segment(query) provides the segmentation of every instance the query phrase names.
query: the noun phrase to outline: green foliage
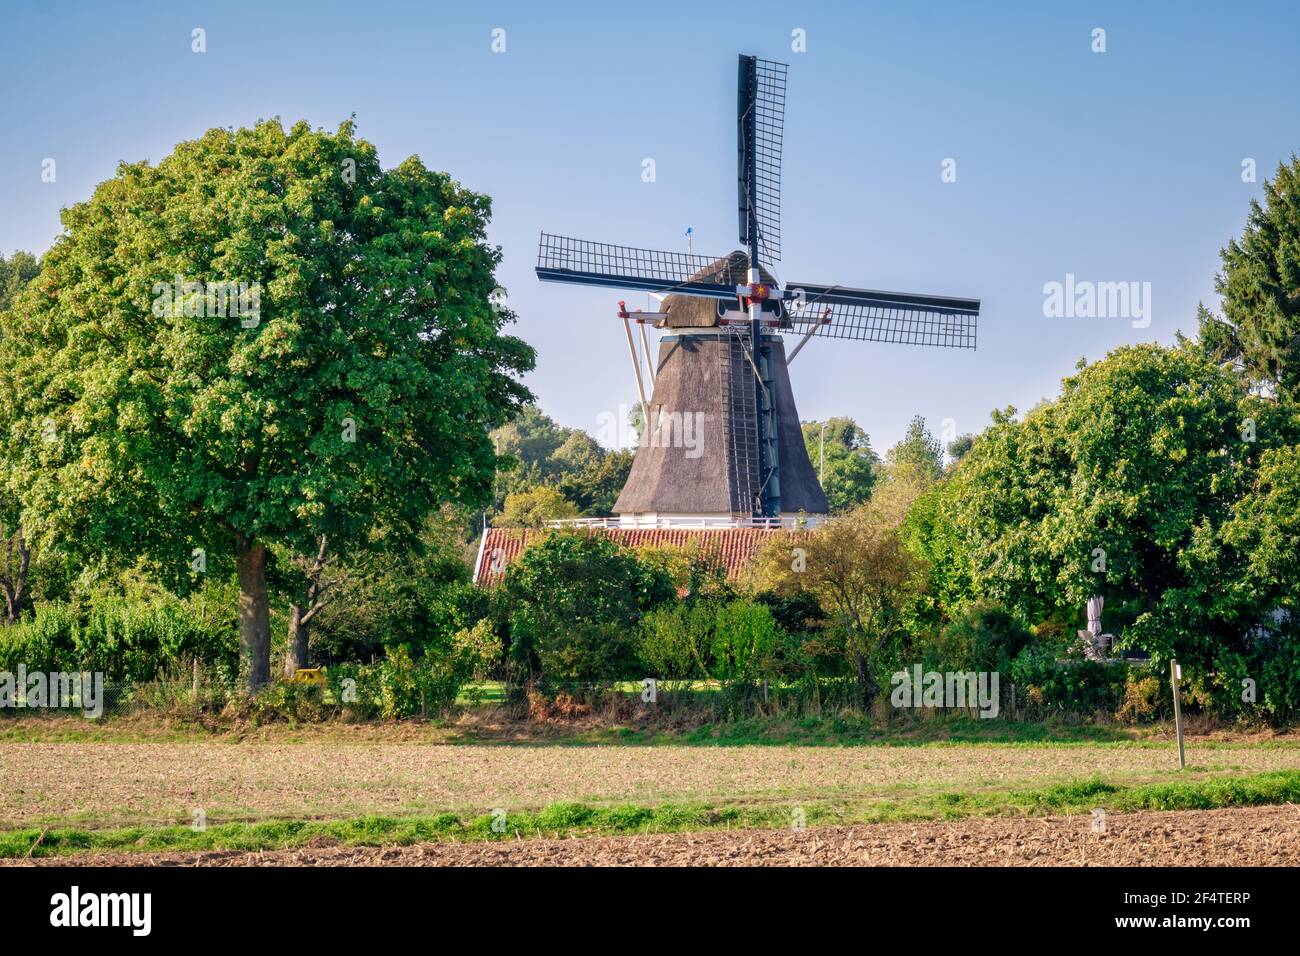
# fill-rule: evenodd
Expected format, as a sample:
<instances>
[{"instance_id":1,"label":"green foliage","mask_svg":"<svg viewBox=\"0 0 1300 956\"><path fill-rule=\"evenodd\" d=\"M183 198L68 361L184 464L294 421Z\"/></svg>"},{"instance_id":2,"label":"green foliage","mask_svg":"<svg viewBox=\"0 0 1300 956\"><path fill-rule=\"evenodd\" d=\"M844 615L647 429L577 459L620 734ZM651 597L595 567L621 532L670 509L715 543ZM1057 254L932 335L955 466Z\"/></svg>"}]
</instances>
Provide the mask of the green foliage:
<instances>
[{"instance_id":1,"label":"green foliage","mask_svg":"<svg viewBox=\"0 0 1300 956\"><path fill-rule=\"evenodd\" d=\"M1265 450L1260 458L1253 488L1234 504L1233 515L1224 528L1224 540L1241 553L1245 560L1244 573L1229 584L1245 601L1254 598L1265 607L1274 606L1300 613L1300 444Z\"/></svg>"},{"instance_id":2,"label":"green foliage","mask_svg":"<svg viewBox=\"0 0 1300 956\"><path fill-rule=\"evenodd\" d=\"M1234 716L1253 722L1267 722L1277 726L1293 725L1300 717L1300 628L1293 613L1289 619L1284 611L1279 611L1279 620L1252 629L1244 642L1234 647L1221 649L1211 669L1202 674L1191 674L1202 705L1225 716Z\"/></svg>"},{"instance_id":3,"label":"green foliage","mask_svg":"<svg viewBox=\"0 0 1300 956\"><path fill-rule=\"evenodd\" d=\"M1255 667L1250 669L1258 673L1256 692L1259 708L1271 723L1281 726L1292 725L1300 718L1300 628L1294 620L1284 628L1258 641L1253 653ZM1227 692L1240 696L1243 688L1239 678L1235 683L1228 680Z\"/></svg>"},{"instance_id":4,"label":"green foliage","mask_svg":"<svg viewBox=\"0 0 1300 956\"><path fill-rule=\"evenodd\" d=\"M635 630L633 626L598 620L580 620L543 633L536 643L540 672L547 684L584 682L607 682L633 674L637 671Z\"/></svg>"},{"instance_id":5,"label":"green foliage","mask_svg":"<svg viewBox=\"0 0 1300 956\"><path fill-rule=\"evenodd\" d=\"M1222 302L1221 317L1200 308L1200 344L1214 360L1236 363L1250 383L1273 389L1294 400L1300 399L1300 159L1293 155L1289 164L1280 164L1275 179L1263 183L1264 206L1252 198L1248 219L1241 238L1231 240L1221 253L1223 268L1215 283Z\"/></svg>"},{"instance_id":6,"label":"green foliage","mask_svg":"<svg viewBox=\"0 0 1300 956\"><path fill-rule=\"evenodd\" d=\"M941 670L980 671L1008 673L1012 663L1031 643L1033 636L1010 612L1001 607L985 603L976 603L943 628L934 651L934 660L926 662Z\"/></svg>"},{"instance_id":7,"label":"green foliage","mask_svg":"<svg viewBox=\"0 0 1300 956\"><path fill-rule=\"evenodd\" d=\"M1076 657L1063 660L1060 649L1047 644L1039 644L1023 651L1012 663L1009 669L1010 677L1016 688L1018 705L1049 712L1088 714L1114 714L1124 698L1129 669L1123 665L1109 665Z\"/></svg>"},{"instance_id":8,"label":"green foliage","mask_svg":"<svg viewBox=\"0 0 1300 956\"><path fill-rule=\"evenodd\" d=\"M667 680L686 680L707 677L724 685L749 686L762 679L777 677L779 656L784 648L786 636L767 604L745 598L728 600L706 599L684 601L659 608L647 614L642 622L639 646L640 657L651 675Z\"/></svg>"},{"instance_id":9,"label":"green foliage","mask_svg":"<svg viewBox=\"0 0 1300 956\"><path fill-rule=\"evenodd\" d=\"M559 532L528 548L508 569L503 582L508 602L511 656L517 665L550 681L590 681L620 678L636 666L636 633L644 613L673 598L675 592L667 572L648 565L607 537L576 532Z\"/></svg>"},{"instance_id":10,"label":"green foliage","mask_svg":"<svg viewBox=\"0 0 1300 956\"><path fill-rule=\"evenodd\" d=\"M0 317L9 310L18 295L39 272L39 263L34 255L22 251L17 251L7 259L0 253Z\"/></svg>"},{"instance_id":11,"label":"green foliage","mask_svg":"<svg viewBox=\"0 0 1300 956\"><path fill-rule=\"evenodd\" d=\"M497 479L494 509L500 512L508 510L511 496L530 492L539 486L546 487L574 508L545 517L604 516L610 515L630 469L633 454L629 451L606 450L582 430L560 427L534 405L527 405L512 421L493 432L493 440L506 463ZM510 515L505 526L538 526L522 524L517 515Z\"/></svg>"},{"instance_id":12,"label":"green foliage","mask_svg":"<svg viewBox=\"0 0 1300 956\"><path fill-rule=\"evenodd\" d=\"M662 570L667 573L676 591L694 597L727 598L733 596L734 588L728 579L726 567L716 547L702 545L699 539L693 539L684 544L660 544L639 546L635 551L638 558L649 567Z\"/></svg>"},{"instance_id":13,"label":"green foliage","mask_svg":"<svg viewBox=\"0 0 1300 956\"><path fill-rule=\"evenodd\" d=\"M924 417L917 415L912 418L903 439L886 453L886 463L892 468L916 472L932 480L936 480L943 472L943 453L941 443L929 432Z\"/></svg>"},{"instance_id":14,"label":"green foliage","mask_svg":"<svg viewBox=\"0 0 1300 956\"><path fill-rule=\"evenodd\" d=\"M953 464L961 460L970 450L973 447L976 436L968 433L957 437L950 442L947 447L947 453Z\"/></svg>"},{"instance_id":15,"label":"green foliage","mask_svg":"<svg viewBox=\"0 0 1300 956\"><path fill-rule=\"evenodd\" d=\"M879 460L870 447L868 435L850 418L832 418L824 422L804 422L801 427L806 449L814 469L820 473L822 486L833 514L843 513L866 501L870 496L877 477Z\"/></svg>"},{"instance_id":16,"label":"green foliage","mask_svg":"<svg viewBox=\"0 0 1300 956\"><path fill-rule=\"evenodd\" d=\"M392 171L381 170L373 145L355 138L350 121L331 134L272 120L242 131L212 130L199 140L179 144L159 165L125 164L86 201L64 211L65 231L17 308L1 377L22 409L16 435L30 450L12 476L22 500L48 530L56 522L89 544L188 556L194 543L216 552L232 533L299 546L323 532L341 538L384 519L411 528L438 502L485 498L495 463L486 429L504 422L527 394L511 376L532 366L531 349L498 333L510 313L494 311L489 301L499 254L484 241L490 202L410 159ZM257 319L201 314L213 306L197 292L158 293L177 276L194 283L246 282L261 289ZM40 442L40 422L52 419L59 440ZM356 424L356 442L345 439L345 418Z\"/></svg>"},{"instance_id":17,"label":"green foliage","mask_svg":"<svg viewBox=\"0 0 1300 956\"><path fill-rule=\"evenodd\" d=\"M916 488L914 472L903 476L890 476L867 503L796 538L774 540L758 554L750 573L751 586L756 593L768 592L791 597L805 591L815 599L828 618L830 632L852 660L860 705L869 705L900 641L906 641L910 612L924 584L925 566L905 545L899 528Z\"/></svg>"},{"instance_id":18,"label":"green foliage","mask_svg":"<svg viewBox=\"0 0 1300 956\"><path fill-rule=\"evenodd\" d=\"M406 645L390 647L383 661L373 665L339 665L328 669L328 701L343 708L346 713L365 718L403 719L418 716L435 716L451 709L464 685L494 668L502 655L502 643L486 619L458 631L442 644L427 646L417 655Z\"/></svg>"},{"instance_id":19,"label":"green foliage","mask_svg":"<svg viewBox=\"0 0 1300 956\"><path fill-rule=\"evenodd\" d=\"M433 515L424 527L418 546L406 552L364 551L347 562L318 617L312 622L311 641L316 658L327 662L370 659L381 654L386 645L406 644L416 647L448 640L454 633L487 615L488 595L470 584L472 551L465 545L460 515L446 507Z\"/></svg>"},{"instance_id":20,"label":"green foliage","mask_svg":"<svg viewBox=\"0 0 1300 956\"><path fill-rule=\"evenodd\" d=\"M422 711L424 684L423 676L405 646L398 646L389 650L387 658L378 668L379 710L382 716L389 719L409 717Z\"/></svg>"},{"instance_id":21,"label":"green foliage","mask_svg":"<svg viewBox=\"0 0 1300 956\"><path fill-rule=\"evenodd\" d=\"M1266 449L1294 442L1295 419L1286 409L1251 398L1228 370L1220 369L1192 348L1147 345L1121 348L1064 381L1061 397L1015 422L1010 413L999 415L949 477L953 488L943 494L969 568L975 594L1007 606L1030 622L1056 616L1083 622L1085 601L1095 593L1106 598L1104 623L1130 646L1149 651L1159 664L1175 653L1183 663L1207 670L1222 647L1239 645L1247 629L1268 611L1269 593L1236 586L1244 574L1237 548L1225 547L1224 533ZM1243 439L1246 419L1254 421L1255 441Z\"/></svg>"},{"instance_id":22,"label":"green foliage","mask_svg":"<svg viewBox=\"0 0 1300 956\"><path fill-rule=\"evenodd\" d=\"M22 505L24 528L38 545L58 540L92 555L150 553L173 582L187 575L193 548L203 548L215 564L221 554L273 544L303 554L324 534L339 548L367 543L381 529L389 539L413 538L435 504L488 500L496 462L488 431L507 421L530 395L516 377L533 366L533 349L501 331L512 315L491 302L500 251L486 242L490 202L411 157L392 170L381 169L375 149L345 121L334 134L269 119L248 130L213 129L158 162L125 164L88 199L63 211L64 230L9 314L0 361L0 430L10 438L4 491ZM253 620L246 635L254 661L263 661L269 636L264 620ZM251 570L244 584L250 601L263 590L259 571ZM226 295L232 282L245 290L234 315Z\"/></svg>"},{"instance_id":23,"label":"green foliage","mask_svg":"<svg viewBox=\"0 0 1300 956\"><path fill-rule=\"evenodd\" d=\"M603 516L612 514L614 504L629 474L633 453L626 450L606 450L584 432L574 429L555 451L552 461L558 468L556 480L558 490L585 516Z\"/></svg>"},{"instance_id":24,"label":"green foliage","mask_svg":"<svg viewBox=\"0 0 1300 956\"><path fill-rule=\"evenodd\" d=\"M189 603L167 596L150 601L134 600L124 596L102 595L86 608L53 601L38 605L33 614L11 627L0 630L0 670L14 671L20 663L30 670L102 671L109 682L139 682L159 679L183 662L195 657L214 666L228 677L233 677L237 652L233 617L216 627Z\"/></svg>"},{"instance_id":25,"label":"green foliage","mask_svg":"<svg viewBox=\"0 0 1300 956\"><path fill-rule=\"evenodd\" d=\"M682 601L654 609L646 615L641 624L639 654L650 675L663 680L689 680L707 677L709 669L713 627L716 618L716 607L710 601Z\"/></svg>"},{"instance_id":26,"label":"green foliage","mask_svg":"<svg viewBox=\"0 0 1300 956\"><path fill-rule=\"evenodd\" d=\"M765 590L754 595L753 599L767 607L778 625L785 632L795 634L817 634L824 628L826 615L815 595L808 591L801 590L783 594Z\"/></svg>"},{"instance_id":27,"label":"green foliage","mask_svg":"<svg viewBox=\"0 0 1300 956\"><path fill-rule=\"evenodd\" d=\"M501 512L492 520L495 527L530 528L542 528L550 521L578 517L579 508L568 500L560 490L548 485L533 485L510 493L506 496Z\"/></svg>"},{"instance_id":28,"label":"green foliage","mask_svg":"<svg viewBox=\"0 0 1300 956\"><path fill-rule=\"evenodd\" d=\"M1141 674L1131 670L1127 675L1123 700L1115 715L1122 721L1134 723L1152 720L1172 714L1172 696L1165 682L1150 674Z\"/></svg>"},{"instance_id":29,"label":"green foliage","mask_svg":"<svg viewBox=\"0 0 1300 956\"><path fill-rule=\"evenodd\" d=\"M29 670L49 671L78 669L74 651L74 636L79 625L79 616L65 603L46 603L38 606L33 614L15 625L0 630L0 671L15 672L21 664Z\"/></svg>"},{"instance_id":30,"label":"green foliage","mask_svg":"<svg viewBox=\"0 0 1300 956\"><path fill-rule=\"evenodd\" d=\"M911 609L911 629L916 633L933 633L961 613L976 597L973 565L968 542L953 519L963 504L956 498L961 492L961 484L946 479L930 487L913 500L901 525L900 534L907 549L924 563L926 584Z\"/></svg>"},{"instance_id":31,"label":"green foliage","mask_svg":"<svg viewBox=\"0 0 1300 956\"><path fill-rule=\"evenodd\" d=\"M763 604L744 599L724 603L718 608L711 643L711 676L724 684L755 681L770 673L781 637L781 632L770 609Z\"/></svg>"}]
</instances>

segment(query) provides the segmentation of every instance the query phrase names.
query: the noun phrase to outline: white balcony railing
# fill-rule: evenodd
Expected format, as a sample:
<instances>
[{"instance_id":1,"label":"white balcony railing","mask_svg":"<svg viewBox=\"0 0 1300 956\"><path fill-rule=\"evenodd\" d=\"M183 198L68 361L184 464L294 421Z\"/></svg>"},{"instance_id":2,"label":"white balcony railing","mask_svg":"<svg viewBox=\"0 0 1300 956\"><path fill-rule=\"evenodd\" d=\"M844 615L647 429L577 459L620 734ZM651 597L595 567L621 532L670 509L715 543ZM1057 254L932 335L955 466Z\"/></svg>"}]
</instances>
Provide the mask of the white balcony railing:
<instances>
[{"instance_id":1,"label":"white balcony railing","mask_svg":"<svg viewBox=\"0 0 1300 956\"><path fill-rule=\"evenodd\" d=\"M621 518L610 517L566 519L546 522L548 527L559 528L646 529L726 529L731 528L788 529L811 528L818 524L822 516L784 516L780 517L716 516L653 516Z\"/></svg>"}]
</instances>

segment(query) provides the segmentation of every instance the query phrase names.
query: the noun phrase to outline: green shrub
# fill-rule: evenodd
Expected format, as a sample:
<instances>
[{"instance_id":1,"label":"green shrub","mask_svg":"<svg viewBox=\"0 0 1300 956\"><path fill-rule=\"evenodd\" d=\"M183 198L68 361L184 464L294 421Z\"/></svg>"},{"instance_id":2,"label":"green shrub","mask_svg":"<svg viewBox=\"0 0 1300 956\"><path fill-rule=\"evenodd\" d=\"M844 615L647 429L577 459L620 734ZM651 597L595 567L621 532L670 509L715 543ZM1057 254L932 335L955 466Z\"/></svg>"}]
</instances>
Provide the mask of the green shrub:
<instances>
[{"instance_id":1,"label":"green shrub","mask_svg":"<svg viewBox=\"0 0 1300 956\"><path fill-rule=\"evenodd\" d=\"M1033 640L1032 634L1004 607L987 603L977 603L943 627L935 644L925 656L927 665L939 670L1009 672L1012 662Z\"/></svg>"},{"instance_id":2,"label":"green shrub","mask_svg":"<svg viewBox=\"0 0 1300 956\"><path fill-rule=\"evenodd\" d=\"M826 626L826 615L812 592L804 590L799 590L788 595L770 591L762 592L754 596L755 601L767 607L782 630L789 633L819 634Z\"/></svg>"},{"instance_id":3,"label":"green shrub","mask_svg":"<svg viewBox=\"0 0 1300 956\"><path fill-rule=\"evenodd\" d=\"M1122 701L1129 668L1122 664L1106 664L1077 657L1061 658L1057 648L1049 644L1031 646L1020 653L1009 667L1011 679L1017 689L1018 702L1061 712L1088 714L1102 712L1113 715Z\"/></svg>"},{"instance_id":4,"label":"green shrub","mask_svg":"<svg viewBox=\"0 0 1300 956\"><path fill-rule=\"evenodd\" d=\"M1164 716L1172 709L1172 697L1167 684L1153 675L1143 674L1134 669L1127 674L1122 703L1116 713L1117 718L1128 723L1149 722Z\"/></svg>"},{"instance_id":5,"label":"green shrub","mask_svg":"<svg viewBox=\"0 0 1300 956\"><path fill-rule=\"evenodd\" d=\"M367 665L347 663L330 666L327 670L326 702L338 705L346 716L358 719L369 719L377 716L381 708L380 664Z\"/></svg>"},{"instance_id":6,"label":"green shrub","mask_svg":"<svg viewBox=\"0 0 1300 956\"><path fill-rule=\"evenodd\" d=\"M0 633L0 669L13 670L22 663L30 670L78 670L103 671L108 682L141 682L159 679L183 660L195 656L230 672L238 655L234 627L224 627L202 619L189 603L165 594L146 600L114 595L97 595L89 605L81 608L61 602L39 603L33 613Z\"/></svg>"},{"instance_id":7,"label":"green shrub","mask_svg":"<svg viewBox=\"0 0 1300 956\"><path fill-rule=\"evenodd\" d=\"M481 619L471 626L459 629L443 647L427 648L420 662L423 684L422 690L424 707L428 712L441 712L450 708L455 702L462 688L472 680L486 678L499 662L503 651L501 640L494 631L490 619Z\"/></svg>"},{"instance_id":8,"label":"green shrub","mask_svg":"<svg viewBox=\"0 0 1300 956\"><path fill-rule=\"evenodd\" d=\"M1219 709L1249 717L1260 717L1278 727L1300 721L1300 622L1294 616L1267 629L1261 628L1252 633L1239 669L1220 665L1221 680L1215 697ZM1254 702L1249 700L1243 680L1254 680Z\"/></svg>"},{"instance_id":9,"label":"green shrub","mask_svg":"<svg viewBox=\"0 0 1300 956\"><path fill-rule=\"evenodd\" d=\"M724 684L740 681L747 682L756 680L772 672L781 633L772 613L765 605L744 599L726 603L718 607L712 637L710 676Z\"/></svg>"},{"instance_id":10,"label":"green shrub","mask_svg":"<svg viewBox=\"0 0 1300 956\"><path fill-rule=\"evenodd\" d=\"M538 675L548 681L598 681L634 676L639 667L637 656L638 631L644 614L676 596L671 579L665 569L649 566L610 538L582 533L557 533L528 548L507 570L503 587L510 603L508 615L511 657L521 671Z\"/></svg>"},{"instance_id":11,"label":"green shrub","mask_svg":"<svg viewBox=\"0 0 1300 956\"><path fill-rule=\"evenodd\" d=\"M652 610L642 621L640 636L639 654L648 674L663 680L691 680L705 677L708 673L708 661L712 646L714 626L717 612L714 603L705 601L683 601Z\"/></svg>"},{"instance_id":12,"label":"green shrub","mask_svg":"<svg viewBox=\"0 0 1300 956\"><path fill-rule=\"evenodd\" d=\"M133 604L123 597L99 599L87 612L83 623L74 630L73 641L76 660L85 668L104 672L109 681L145 681L158 677L170 663L179 661L183 653L193 651L202 641L192 616L186 614L180 602Z\"/></svg>"},{"instance_id":13,"label":"green shrub","mask_svg":"<svg viewBox=\"0 0 1300 956\"><path fill-rule=\"evenodd\" d=\"M1294 632L1278 640L1274 654L1260 662L1256 693L1258 706L1271 723L1280 726L1292 723L1300 718L1300 636Z\"/></svg>"},{"instance_id":14,"label":"green shrub","mask_svg":"<svg viewBox=\"0 0 1300 956\"><path fill-rule=\"evenodd\" d=\"M77 660L74 649L77 616L68 605L61 603L45 603L37 606L33 614L24 618L14 625L0 630L0 670L14 672L21 664L29 670L51 671L76 669Z\"/></svg>"},{"instance_id":15,"label":"green shrub","mask_svg":"<svg viewBox=\"0 0 1300 956\"><path fill-rule=\"evenodd\" d=\"M424 682L418 668L404 645L389 649L386 660L379 665L379 711L381 716L390 719L413 716L424 711Z\"/></svg>"},{"instance_id":16,"label":"green shrub","mask_svg":"<svg viewBox=\"0 0 1300 956\"><path fill-rule=\"evenodd\" d=\"M326 719L334 708L327 705L320 687L284 682L276 682L268 686L255 696L245 699L248 707L248 715L257 721L270 720L286 720L294 722L314 723Z\"/></svg>"},{"instance_id":17,"label":"green shrub","mask_svg":"<svg viewBox=\"0 0 1300 956\"><path fill-rule=\"evenodd\" d=\"M344 664L328 668L328 689L322 698L326 703L342 707L345 714L362 719L377 717L396 719L440 714L453 706L462 687L495 666L501 655L501 642L486 619L461 630L440 646L427 645L417 658L406 644L388 648L385 659L373 665Z\"/></svg>"}]
</instances>

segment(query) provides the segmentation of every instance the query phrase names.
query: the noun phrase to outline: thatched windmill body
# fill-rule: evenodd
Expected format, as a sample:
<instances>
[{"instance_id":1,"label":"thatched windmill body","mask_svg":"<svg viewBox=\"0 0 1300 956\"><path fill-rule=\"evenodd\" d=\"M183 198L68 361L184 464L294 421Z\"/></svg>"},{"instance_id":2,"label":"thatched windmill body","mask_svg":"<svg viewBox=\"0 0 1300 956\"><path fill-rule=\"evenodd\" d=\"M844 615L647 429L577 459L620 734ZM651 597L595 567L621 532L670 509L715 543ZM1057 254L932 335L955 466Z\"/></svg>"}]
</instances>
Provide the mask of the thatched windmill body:
<instances>
[{"instance_id":1,"label":"thatched windmill body","mask_svg":"<svg viewBox=\"0 0 1300 956\"><path fill-rule=\"evenodd\" d=\"M738 208L741 249L721 258L592 242L542 233L537 270L539 279L648 292L661 301L658 312L630 312L619 302L643 411L641 439L627 483L614 508L623 526L774 526L817 518L827 513L827 502L805 450L787 366L813 337L855 339L974 349L979 300L847 288L842 286L791 282L783 288L769 269L780 257L780 172L787 66L751 56L740 56L738 88ZM663 331L656 359L651 359L646 323ZM630 323L637 322L647 367L644 371ZM783 333L801 335L787 355Z\"/></svg>"}]
</instances>

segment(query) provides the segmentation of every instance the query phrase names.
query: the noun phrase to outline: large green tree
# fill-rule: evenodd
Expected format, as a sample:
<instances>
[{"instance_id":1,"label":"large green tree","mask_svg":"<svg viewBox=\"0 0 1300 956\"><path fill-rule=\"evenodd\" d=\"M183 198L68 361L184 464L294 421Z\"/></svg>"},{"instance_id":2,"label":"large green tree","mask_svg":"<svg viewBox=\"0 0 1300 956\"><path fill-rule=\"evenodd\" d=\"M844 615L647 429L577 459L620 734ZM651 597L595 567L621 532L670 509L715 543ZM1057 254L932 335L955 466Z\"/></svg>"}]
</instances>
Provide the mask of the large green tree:
<instances>
[{"instance_id":1,"label":"large green tree","mask_svg":"<svg viewBox=\"0 0 1300 956\"><path fill-rule=\"evenodd\" d=\"M1293 156L1290 163L1280 165L1274 180L1264 182L1264 204L1252 199L1246 226L1240 238L1231 240L1221 252L1223 268L1216 281L1216 290L1221 297L1221 315L1200 308L1200 340L1211 356L1220 361L1231 361L1242 370L1250 382L1294 399L1300 399L1300 158Z\"/></svg>"},{"instance_id":2,"label":"large green tree","mask_svg":"<svg viewBox=\"0 0 1300 956\"><path fill-rule=\"evenodd\" d=\"M413 536L436 502L483 501L490 495L495 459L489 431L509 420L529 396L516 377L533 364L533 350L501 332L511 313L492 304L499 253L485 238L491 203L412 157L388 171L347 121L334 134L272 120L241 130L214 129L158 162L125 164L87 200L63 212L64 233L43 259L41 273L15 304L0 365L5 437L21 451L8 476L9 488L42 536L113 554L151 553L163 567L187 572L229 555L240 580L240 657L252 688L269 680L268 547L276 544L298 555L316 555L321 539L347 547L375 532Z\"/></svg>"},{"instance_id":3,"label":"large green tree","mask_svg":"<svg viewBox=\"0 0 1300 956\"><path fill-rule=\"evenodd\" d=\"M802 422L802 434L811 463L818 473L832 513L837 514L846 512L867 500L871 495L879 467L879 459L871 448L868 435L853 419L844 417L835 417L822 422Z\"/></svg>"},{"instance_id":4,"label":"large green tree","mask_svg":"<svg viewBox=\"0 0 1300 956\"><path fill-rule=\"evenodd\" d=\"M1225 532L1267 449L1294 443L1294 418L1283 408L1247 394L1239 380L1192 348L1144 345L1118 349L1064 381L1061 397L1030 412L1022 421L1001 413L952 472L947 498L963 540L963 560L979 594L1011 606L1032 622L1056 614L1082 626L1086 598L1097 593L1106 598L1104 623L1123 631L1130 643L1158 655L1177 653L1186 661L1208 662L1264 614L1269 595L1236 587L1243 574L1242 557Z\"/></svg>"},{"instance_id":5,"label":"large green tree","mask_svg":"<svg viewBox=\"0 0 1300 956\"><path fill-rule=\"evenodd\" d=\"M913 472L927 480L937 480L943 470L943 453L941 443L929 430L923 417L917 414L910 421L904 438L886 452L886 462L891 470Z\"/></svg>"},{"instance_id":6,"label":"large green tree","mask_svg":"<svg viewBox=\"0 0 1300 956\"><path fill-rule=\"evenodd\" d=\"M28 598L28 581L32 566L32 552L21 525L20 508L11 495L5 494L0 502L0 586L5 596L5 624L14 623ZM38 260L30 253L18 251L7 259L0 254L0 349L5 348L4 338L10 336L10 321L7 314L18 295L39 272ZM0 463L8 459L9 449L0 446ZM0 464L0 468L7 470L7 465Z\"/></svg>"}]
</instances>

